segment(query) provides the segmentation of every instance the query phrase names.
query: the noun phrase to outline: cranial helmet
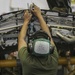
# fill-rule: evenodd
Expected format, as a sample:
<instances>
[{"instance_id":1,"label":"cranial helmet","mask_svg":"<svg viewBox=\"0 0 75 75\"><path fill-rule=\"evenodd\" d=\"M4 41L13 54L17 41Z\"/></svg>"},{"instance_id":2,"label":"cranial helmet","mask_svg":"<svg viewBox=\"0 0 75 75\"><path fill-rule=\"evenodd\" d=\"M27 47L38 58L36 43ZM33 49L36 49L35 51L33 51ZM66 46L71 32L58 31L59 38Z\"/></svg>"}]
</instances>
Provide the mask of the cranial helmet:
<instances>
[{"instance_id":1,"label":"cranial helmet","mask_svg":"<svg viewBox=\"0 0 75 75\"><path fill-rule=\"evenodd\" d=\"M33 34L32 35L30 41L29 39L28 48L28 52L33 55L38 56L46 56L53 53L54 49L54 48L51 44L49 35L45 32L41 30L39 31L38 31Z\"/></svg>"}]
</instances>

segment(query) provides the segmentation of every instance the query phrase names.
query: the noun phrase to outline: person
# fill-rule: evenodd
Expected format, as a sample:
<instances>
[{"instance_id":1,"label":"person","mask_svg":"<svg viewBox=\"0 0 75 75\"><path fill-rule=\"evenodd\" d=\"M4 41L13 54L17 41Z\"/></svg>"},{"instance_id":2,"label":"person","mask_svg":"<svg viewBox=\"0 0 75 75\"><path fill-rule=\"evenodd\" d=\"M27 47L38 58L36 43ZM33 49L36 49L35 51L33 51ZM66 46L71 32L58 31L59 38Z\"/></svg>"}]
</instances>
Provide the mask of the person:
<instances>
[{"instance_id":1,"label":"person","mask_svg":"<svg viewBox=\"0 0 75 75\"><path fill-rule=\"evenodd\" d=\"M18 53L22 66L23 75L57 75L58 65L58 53L56 47L54 47L54 51L53 54L49 54L49 55L45 57L41 57L32 55L29 53L28 52L27 43L25 39L29 23L32 17L32 14L28 12L28 10L26 10L26 12L24 14L24 23L19 34L18 39ZM40 8L38 6L34 5L34 9L31 10L31 11L37 18L40 24L42 30L44 31L49 35L50 39L49 41L50 41L53 46L55 46L55 45L52 38L48 27L45 21L44 20L43 16L42 16Z\"/></svg>"}]
</instances>

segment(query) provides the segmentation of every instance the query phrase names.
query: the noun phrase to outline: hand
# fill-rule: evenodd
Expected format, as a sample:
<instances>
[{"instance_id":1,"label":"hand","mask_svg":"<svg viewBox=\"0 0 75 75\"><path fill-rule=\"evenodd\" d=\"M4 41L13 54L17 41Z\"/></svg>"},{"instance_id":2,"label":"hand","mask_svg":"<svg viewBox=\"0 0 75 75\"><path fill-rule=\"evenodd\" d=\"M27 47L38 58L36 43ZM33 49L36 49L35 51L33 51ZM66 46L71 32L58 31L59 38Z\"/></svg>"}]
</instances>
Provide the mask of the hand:
<instances>
[{"instance_id":1,"label":"hand","mask_svg":"<svg viewBox=\"0 0 75 75\"><path fill-rule=\"evenodd\" d=\"M32 10L33 14L38 17L41 15L41 11L40 8L35 5L34 4L34 8Z\"/></svg>"},{"instance_id":2,"label":"hand","mask_svg":"<svg viewBox=\"0 0 75 75\"><path fill-rule=\"evenodd\" d=\"M26 10L24 14L24 21L29 22L31 20L32 14L27 11L29 10Z\"/></svg>"}]
</instances>

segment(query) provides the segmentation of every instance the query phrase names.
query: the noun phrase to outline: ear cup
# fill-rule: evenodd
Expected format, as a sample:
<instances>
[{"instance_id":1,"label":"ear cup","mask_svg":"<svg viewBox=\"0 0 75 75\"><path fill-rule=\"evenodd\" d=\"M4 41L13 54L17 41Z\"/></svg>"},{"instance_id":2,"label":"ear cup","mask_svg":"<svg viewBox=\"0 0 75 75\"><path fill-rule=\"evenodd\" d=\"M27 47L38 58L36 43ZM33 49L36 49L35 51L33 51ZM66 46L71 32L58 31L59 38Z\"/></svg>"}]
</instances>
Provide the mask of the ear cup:
<instances>
[{"instance_id":1,"label":"ear cup","mask_svg":"<svg viewBox=\"0 0 75 75\"><path fill-rule=\"evenodd\" d=\"M53 54L54 50L54 46L51 45L50 48L50 54Z\"/></svg>"},{"instance_id":2,"label":"ear cup","mask_svg":"<svg viewBox=\"0 0 75 75\"><path fill-rule=\"evenodd\" d=\"M27 51L28 49L28 53L32 53L33 51L33 47L32 43L28 43L27 47L28 47Z\"/></svg>"},{"instance_id":3,"label":"ear cup","mask_svg":"<svg viewBox=\"0 0 75 75\"><path fill-rule=\"evenodd\" d=\"M29 37L32 39L29 39L29 42L27 48L28 46L28 52L31 54L33 54L34 49L33 51L34 47L33 44L34 40L41 38L48 39L50 42L50 38L46 32L39 30L41 31L38 31L31 35L33 36ZM54 45L53 47L50 43L50 54L53 54L54 50Z\"/></svg>"}]
</instances>

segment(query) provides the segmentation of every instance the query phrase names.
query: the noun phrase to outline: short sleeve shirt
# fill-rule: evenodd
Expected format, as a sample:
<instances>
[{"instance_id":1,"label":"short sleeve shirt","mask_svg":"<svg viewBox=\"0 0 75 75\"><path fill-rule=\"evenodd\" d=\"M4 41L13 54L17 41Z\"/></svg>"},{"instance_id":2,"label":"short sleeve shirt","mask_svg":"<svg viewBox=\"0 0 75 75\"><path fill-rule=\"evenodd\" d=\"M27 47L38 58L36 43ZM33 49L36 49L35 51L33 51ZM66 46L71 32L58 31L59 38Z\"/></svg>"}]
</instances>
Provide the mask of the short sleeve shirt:
<instances>
[{"instance_id":1,"label":"short sleeve shirt","mask_svg":"<svg viewBox=\"0 0 75 75\"><path fill-rule=\"evenodd\" d=\"M49 55L48 56L44 58L43 56L43 58L41 57L31 56L33 55L29 54L26 47L22 47L19 51L19 53L18 51L19 56L22 66L23 75L57 75L58 65L58 53L56 47L55 48L54 53Z\"/></svg>"}]
</instances>

